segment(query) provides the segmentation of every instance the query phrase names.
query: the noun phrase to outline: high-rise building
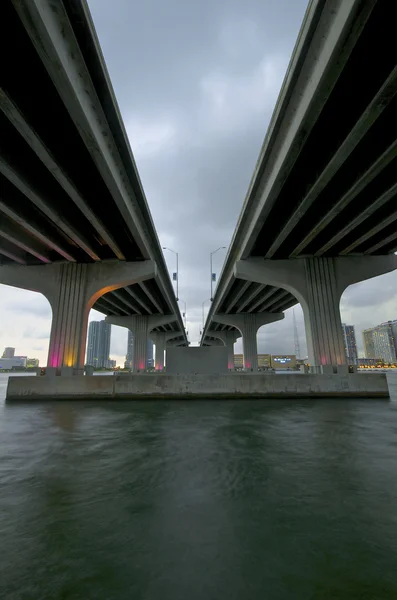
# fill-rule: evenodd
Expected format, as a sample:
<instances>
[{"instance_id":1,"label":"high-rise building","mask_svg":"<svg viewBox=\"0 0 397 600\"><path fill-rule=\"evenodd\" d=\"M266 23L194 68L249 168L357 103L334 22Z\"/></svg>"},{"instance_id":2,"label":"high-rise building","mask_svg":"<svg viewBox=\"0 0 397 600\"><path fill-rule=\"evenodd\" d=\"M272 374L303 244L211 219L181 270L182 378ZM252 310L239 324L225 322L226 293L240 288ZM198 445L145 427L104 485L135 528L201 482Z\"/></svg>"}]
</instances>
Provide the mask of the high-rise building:
<instances>
[{"instance_id":1,"label":"high-rise building","mask_svg":"<svg viewBox=\"0 0 397 600\"><path fill-rule=\"evenodd\" d=\"M388 321L377 326L363 331L363 337L366 357L370 358L383 360L386 363L395 363L397 360L397 343L396 339L397 329L397 321Z\"/></svg>"},{"instance_id":2,"label":"high-rise building","mask_svg":"<svg viewBox=\"0 0 397 600\"><path fill-rule=\"evenodd\" d=\"M133 369L134 343L134 337L132 331L128 330L127 348L126 359L124 366L128 369ZM153 341L150 339L148 339L147 358L147 362L146 367L150 368L154 366L153 351Z\"/></svg>"},{"instance_id":3,"label":"high-rise building","mask_svg":"<svg viewBox=\"0 0 397 600\"><path fill-rule=\"evenodd\" d=\"M354 366L357 362L358 355L357 350L356 340L354 326L352 325L348 325L343 323L342 325L344 338L345 351L348 363Z\"/></svg>"},{"instance_id":4,"label":"high-rise building","mask_svg":"<svg viewBox=\"0 0 397 600\"><path fill-rule=\"evenodd\" d=\"M89 325L87 351L86 364L98 368L109 368L109 363L110 342L111 334L111 325L105 321L101 321L91 321Z\"/></svg>"},{"instance_id":5,"label":"high-rise building","mask_svg":"<svg viewBox=\"0 0 397 600\"><path fill-rule=\"evenodd\" d=\"M11 347L6 347L3 353L2 359L3 358L14 358L15 354L15 348Z\"/></svg>"}]
</instances>

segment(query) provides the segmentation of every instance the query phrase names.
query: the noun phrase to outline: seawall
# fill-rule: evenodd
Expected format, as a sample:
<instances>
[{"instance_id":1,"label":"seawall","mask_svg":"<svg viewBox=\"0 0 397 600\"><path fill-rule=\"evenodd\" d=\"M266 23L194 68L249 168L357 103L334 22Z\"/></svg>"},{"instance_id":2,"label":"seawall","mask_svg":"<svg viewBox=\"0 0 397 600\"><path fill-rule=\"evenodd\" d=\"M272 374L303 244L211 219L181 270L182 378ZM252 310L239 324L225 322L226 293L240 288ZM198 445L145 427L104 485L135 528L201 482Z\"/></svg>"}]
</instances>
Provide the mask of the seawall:
<instances>
[{"instance_id":1,"label":"seawall","mask_svg":"<svg viewBox=\"0 0 397 600\"><path fill-rule=\"evenodd\" d=\"M148 374L101 376L59 377L9 377L6 401L56 399L124 399L128 400L157 399L228 399L239 398L244 399L263 398L325 398L329 397L352 398L390 398L385 374L314 375L294 374L275 374L229 373L222 375L184 375Z\"/></svg>"}]
</instances>

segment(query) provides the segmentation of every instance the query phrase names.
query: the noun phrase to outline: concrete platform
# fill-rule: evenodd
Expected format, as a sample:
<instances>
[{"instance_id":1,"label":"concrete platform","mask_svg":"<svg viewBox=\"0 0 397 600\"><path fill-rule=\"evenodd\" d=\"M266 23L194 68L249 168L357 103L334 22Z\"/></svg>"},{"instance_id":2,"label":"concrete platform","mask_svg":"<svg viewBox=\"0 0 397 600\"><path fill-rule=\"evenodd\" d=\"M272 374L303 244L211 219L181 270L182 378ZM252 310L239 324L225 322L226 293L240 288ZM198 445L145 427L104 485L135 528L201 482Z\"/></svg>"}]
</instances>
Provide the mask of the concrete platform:
<instances>
[{"instance_id":1,"label":"concrete platform","mask_svg":"<svg viewBox=\"0 0 397 600\"><path fill-rule=\"evenodd\" d=\"M124 399L128 400L157 399L224 399L309 398L390 398L385 374L314 375L292 374L275 374L230 373L222 375L184 375L146 374L103 376L57 377L9 377L6 401L69 399Z\"/></svg>"},{"instance_id":2,"label":"concrete platform","mask_svg":"<svg viewBox=\"0 0 397 600\"><path fill-rule=\"evenodd\" d=\"M393 401L397 402L397 372L393 371L394 372L388 372L386 376L389 390L390 399Z\"/></svg>"}]
</instances>

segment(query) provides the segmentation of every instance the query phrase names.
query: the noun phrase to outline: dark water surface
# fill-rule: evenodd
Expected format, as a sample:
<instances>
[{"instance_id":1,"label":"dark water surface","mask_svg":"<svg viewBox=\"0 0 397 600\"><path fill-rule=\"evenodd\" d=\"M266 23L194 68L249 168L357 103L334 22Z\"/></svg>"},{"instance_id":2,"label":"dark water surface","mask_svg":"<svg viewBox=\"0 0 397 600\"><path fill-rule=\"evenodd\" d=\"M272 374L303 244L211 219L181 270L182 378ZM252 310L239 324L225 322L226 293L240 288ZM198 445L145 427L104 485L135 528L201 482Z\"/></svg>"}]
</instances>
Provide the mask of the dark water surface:
<instances>
[{"instance_id":1,"label":"dark water surface","mask_svg":"<svg viewBox=\"0 0 397 600\"><path fill-rule=\"evenodd\" d=\"M16 405L0 406L0 598L6 600L141 600L224 600L397 599L397 410L386 401L330 401L289 401L113 402ZM0 394L5 379L0 375Z\"/></svg>"}]
</instances>

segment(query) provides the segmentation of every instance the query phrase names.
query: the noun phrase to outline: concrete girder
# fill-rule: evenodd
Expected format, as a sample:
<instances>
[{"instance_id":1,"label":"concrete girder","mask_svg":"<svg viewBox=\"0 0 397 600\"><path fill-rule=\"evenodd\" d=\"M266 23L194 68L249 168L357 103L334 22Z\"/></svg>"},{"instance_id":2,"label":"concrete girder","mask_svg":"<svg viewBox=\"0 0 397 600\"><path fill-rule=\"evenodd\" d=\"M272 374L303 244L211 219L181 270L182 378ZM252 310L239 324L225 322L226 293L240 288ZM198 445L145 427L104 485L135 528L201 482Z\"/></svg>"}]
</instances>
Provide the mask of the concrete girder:
<instances>
[{"instance_id":1,"label":"concrete girder","mask_svg":"<svg viewBox=\"0 0 397 600\"><path fill-rule=\"evenodd\" d=\"M58 241L54 239L52 235L47 232L43 232L38 224L31 219L30 218L28 223L25 218L18 213L18 208L11 208L4 202L2 200L0 195L0 211L9 217L14 222L18 224L22 229L26 231L48 248L52 249L65 259L71 262L75 262L76 258L70 252L60 245Z\"/></svg>"},{"instance_id":2,"label":"concrete girder","mask_svg":"<svg viewBox=\"0 0 397 600\"><path fill-rule=\"evenodd\" d=\"M33 238L25 233L20 231L10 219L3 214L1 218L0 235L1 237L7 240L22 250L38 259L43 263L47 264L51 263L49 256L45 251L42 245Z\"/></svg>"},{"instance_id":3,"label":"concrete girder","mask_svg":"<svg viewBox=\"0 0 397 600\"><path fill-rule=\"evenodd\" d=\"M48 73L98 169L134 239L143 256L148 260L151 255L148 242L145 238L142 214L139 208L116 143L85 61L63 4L59 2L55 11L50 3L37 0L22 3L16 0L11 0L40 58ZM96 53L99 58L115 107L117 103L109 81L106 68L87 8L83 7L88 22L92 28L91 34L96 45ZM124 129L126 147L130 147Z\"/></svg>"},{"instance_id":4,"label":"concrete girder","mask_svg":"<svg viewBox=\"0 0 397 600\"><path fill-rule=\"evenodd\" d=\"M273 257L282 244L298 223L302 219L318 197L367 133L371 127L382 114L397 92L397 67L395 67L378 92L366 108L345 139L338 148L303 200L296 209L280 232L266 254L265 258L269 259ZM304 238L293 251L291 256L298 256L304 249L333 218L396 156L397 146L397 141L363 176L327 213Z\"/></svg>"},{"instance_id":5,"label":"concrete girder","mask_svg":"<svg viewBox=\"0 0 397 600\"><path fill-rule=\"evenodd\" d=\"M115 241L101 221L89 207L86 201L75 187L33 129L27 122L17 106L13 102L4 90L0 88L0 108L25 141L64 190L68 196L94 228L102 239L111 249L119 260L125 260L125 257Z\"/></svg>"},{"instance_id":6,"label":"concrete girder","mask_svg":"<svg viewBox=\"0 0 397 600\"><path fill-rule=\"evenodd\" d=\"M37 208L51 221L56 224L59 229L90 257L93 261L99 261L100 257L85 238L84 235L73 226L67 222L64 216L59 213L53 208L53 204L49 198L44 198L39 192L35 190L31 183L25 180L22 174L20 173L12 166L5 161L4 156L0 160L0 172Z\"/></svg>"}]
</instances>

